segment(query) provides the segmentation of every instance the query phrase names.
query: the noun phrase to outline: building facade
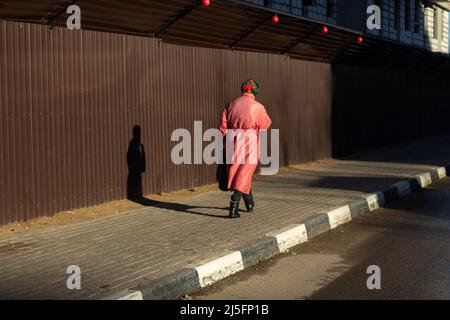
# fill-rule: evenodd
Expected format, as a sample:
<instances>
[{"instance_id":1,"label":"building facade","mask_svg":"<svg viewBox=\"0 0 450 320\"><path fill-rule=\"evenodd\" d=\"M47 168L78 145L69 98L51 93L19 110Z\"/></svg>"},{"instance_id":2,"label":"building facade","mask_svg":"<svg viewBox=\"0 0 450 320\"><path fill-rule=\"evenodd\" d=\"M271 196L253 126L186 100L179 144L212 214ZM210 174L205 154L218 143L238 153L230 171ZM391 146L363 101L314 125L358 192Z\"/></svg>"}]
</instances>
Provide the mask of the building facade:
<instances>
[{"instance_id":1,"label":"building facade","mask_svg":"<svg viewBox=\"0 0 450 320\"><path fill-rule=\"evenodd\" d=\"M338 0L245 0L243 1L271 8L277 10L286 12L292 14L305 17L312 19L326 22L330 24L336 24L337 12L337 8Z\"/></svg>"},{"instance_id":2,"label":"building facade","mask_svg":"<svg viewBox=\"0 0 450 320\"><path fill-rule=\"evenodd\" d=\"M381 30L368 30L369 34L376 35L398 41L410 45L424 48L434 52L449 53L449 38L448 33L449 17L448 12L445 6L431 1L413 0L369 0L368 5L378 5L381 9Z\"/></svg>"},{"instance_id":3,"label":"building facade","mask_svg":"<svg viewBox=\"0 0 450 320\"><path fill-rule=\"evenodd\" d=\"M401 42L408 45L423 48L434 52L449 53L449 17L450 1L410 0L287 0L245 0L248 2L312 19L356 30L365 33ZM381 30L369 30L366 25L368 16L367 10L370 5L378 5L381 10Z\"/></svg>"}]
</instances>

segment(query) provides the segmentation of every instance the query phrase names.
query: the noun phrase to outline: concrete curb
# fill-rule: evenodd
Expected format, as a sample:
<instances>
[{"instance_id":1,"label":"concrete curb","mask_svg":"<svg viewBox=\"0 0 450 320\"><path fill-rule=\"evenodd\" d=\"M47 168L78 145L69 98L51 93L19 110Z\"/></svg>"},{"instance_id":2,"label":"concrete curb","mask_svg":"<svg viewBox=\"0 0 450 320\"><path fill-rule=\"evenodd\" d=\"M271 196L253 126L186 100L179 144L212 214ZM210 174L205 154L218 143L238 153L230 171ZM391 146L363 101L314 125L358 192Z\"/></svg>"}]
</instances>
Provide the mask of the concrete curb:
<instances>
[{"instance_id":1,"label":"concrete curb","mask_svg":"<svg viewBox=\"0 0 450 320\"><path fill-rule=\"evenodd\" d=\"M278 254L286 252L291 248L307 241L322 233L326 232L350 221L357 216L377 209L400 198L427 187L434 182L450 175L450 164L445 167L436 167L427 172L415 176L409 179L397 183L379 192L363 196L360 200L355 201L344 206L316 215L289 227L270 233L253 244L231 251L216 259L200 264L196 267L183 269L165 277L153 281L141 283L138 287L107 296L104 300L161 300L176 299L182 296L187 295L213 284L229 276L253 266Z\"/></svg>"}]
</instances>

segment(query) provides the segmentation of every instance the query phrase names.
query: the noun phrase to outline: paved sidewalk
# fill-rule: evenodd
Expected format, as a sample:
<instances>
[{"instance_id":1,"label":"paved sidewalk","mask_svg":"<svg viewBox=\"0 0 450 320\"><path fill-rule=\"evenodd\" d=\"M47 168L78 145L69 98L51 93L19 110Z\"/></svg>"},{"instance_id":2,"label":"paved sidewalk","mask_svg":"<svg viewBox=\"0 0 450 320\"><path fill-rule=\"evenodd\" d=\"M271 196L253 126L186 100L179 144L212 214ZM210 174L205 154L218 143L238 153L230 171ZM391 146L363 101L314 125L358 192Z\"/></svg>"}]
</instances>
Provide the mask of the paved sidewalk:
<instances>
[{"instance_id":1,"label":"paved sidewalk","mask_svg":"<svg viewBox=\"0 0 450 320\"><path fill-rule=\"evenodd\" d=\"M362 155L304 170L291 172L269 177L260 177L253 183L257 207L256 212L235 220L227 219L229 194L217 191L198 195L177 203L153 202L139 210L123 214L107 216L61 226L53 226L0 238L0 299L96 299L137 285L142 282L160 278L183 268L198 266L201 262L220 257L226 253L261 239L267 234L286 227L312 216L360 199L365 195L384 189L397 182L410 178L435 166L441 166L450 162L450 137L446 136L417 142L406 146L386 150L381 154ZM66 286L66 268L70 265L79 265L82 272L82 290L69 291Z\"/></svg>"}]
</instances>

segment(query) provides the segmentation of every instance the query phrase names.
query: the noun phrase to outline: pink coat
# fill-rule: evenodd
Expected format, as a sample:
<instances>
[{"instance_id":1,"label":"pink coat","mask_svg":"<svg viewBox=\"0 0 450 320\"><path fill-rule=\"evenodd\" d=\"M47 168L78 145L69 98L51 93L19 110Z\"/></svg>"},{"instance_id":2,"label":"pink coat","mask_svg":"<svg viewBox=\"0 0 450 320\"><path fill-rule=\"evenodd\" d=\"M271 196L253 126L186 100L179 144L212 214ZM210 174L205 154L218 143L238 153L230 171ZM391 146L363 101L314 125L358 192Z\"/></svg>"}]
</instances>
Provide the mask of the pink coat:
<instances>
[{"instance_id":1,"label":"pink coat","mask_svg":"<svg viewBox=\"0 0 450 320\"><path fill-rule=\"evenodd\" d=\"M260 158L260 147L259 130L264 129L269 129L272 122L263 105L256 101L255 96L245 93L240 97L236 98L229 103L223 112L220 129L223 135L226 135L228 129L242 129L245 134L257 132L257 161L248 161L251 157L249 145L249 141L245 139L245 164L240 164L236 161L238 145L236 144L234 150L235 160L232 164L228 166L229 173L228 178L228 187L231 190L237 190L245 194L251 193L252 178Z\"/></svg>"}]
</instances>

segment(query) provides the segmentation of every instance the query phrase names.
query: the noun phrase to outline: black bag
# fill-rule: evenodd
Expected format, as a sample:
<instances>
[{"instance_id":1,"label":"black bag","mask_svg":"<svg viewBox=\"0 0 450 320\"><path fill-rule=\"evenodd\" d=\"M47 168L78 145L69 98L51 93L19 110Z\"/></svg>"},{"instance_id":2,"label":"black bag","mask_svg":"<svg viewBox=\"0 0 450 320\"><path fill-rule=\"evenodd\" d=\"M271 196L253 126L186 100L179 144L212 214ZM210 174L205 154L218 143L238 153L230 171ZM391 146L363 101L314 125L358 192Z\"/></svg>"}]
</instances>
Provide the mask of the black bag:
<instances>
[{"instance_id":1,"label":"black bag","mask_svg":"<svg viewBox=\"0 0 450 320\"><path fill-rule=\"evenodd\" d=\"M226 162L226 158L225 147L222 152L223 158L223 163L219 164L218 165L217 169L216 178L218 182L218 185L220 190L225 192L230 191L228 188L228 170Z\"/></svg>"}]
</instances>

